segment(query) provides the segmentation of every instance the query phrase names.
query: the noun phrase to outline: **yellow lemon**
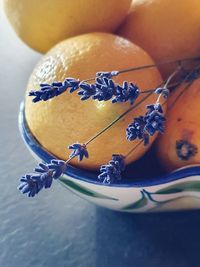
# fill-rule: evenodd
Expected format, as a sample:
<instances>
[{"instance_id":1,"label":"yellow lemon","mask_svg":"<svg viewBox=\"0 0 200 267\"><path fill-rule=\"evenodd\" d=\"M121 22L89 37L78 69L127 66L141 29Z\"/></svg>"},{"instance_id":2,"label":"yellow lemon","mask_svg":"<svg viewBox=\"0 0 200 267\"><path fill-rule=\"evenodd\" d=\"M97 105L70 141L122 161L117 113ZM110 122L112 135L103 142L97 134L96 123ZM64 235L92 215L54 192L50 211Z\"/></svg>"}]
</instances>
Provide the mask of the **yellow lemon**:
<instances>
[{"instance_id":1,"label":"yellow lemon","mask_svg":"<svg viewBox=\"0 0 200 267\"><path fill-rule=\"evenodd\" d=\"M172 94L169 99L169 107L172 106L167 112L166 118L167 117L165 133L158 138L157 147L158 158L165 168L169 171L192 164L199 164L200 162L200 119L199 121L200 113L199 105L200 101L200 80L199 78L190 85L186 84L180 85Z\"/></svg>"},{"instance_id":2,"label":"yellow lemon","mask_svg":"<svg viewBox=\"0 0 200 267\"><path fill-rule=\"evenodd\" d=\"M131 0L84 0L36 0L32 1L28 0L4 0L4 7L8 18L14 29L20 38L32 48L40 52L45 52L58 42L70 37L85 33L96 31L112 32L117 28L124 18L130 6Z\"/></svg>"},{"instance_id":3,"label":"yellow lemon","mask_svg":"<svg viewBox=\"0 0 200 267\"><path fill-rule=\"evenodd\" d=\"M200 1L198 0L176 0L133 0L130 12L120 29L119 34L140 46L148 52L157 63L185 58L195 57L200 55ZM166 64L159 67L160 70L164 78L168 77L173 71L176 65L172 64Z\"/></svg>"},{"instance_id":4,"label":"yellow lemon","mask_svg":"<svg viewBox=\"0 0 200 267\"><path fill-rule=\"evenodd\" d=\"M131 103L118 103L112 104L111 101L103 102L92 100L81 101L76 92L70 94L68 91L48 101L33 103L31 97L28 96L28 92L33 89L38 89L40 83L51 83L54 81L64 81L65 78L70 77L78 78L84 80L95 76L96 72L118 70L154 63L149 55L143 50L129 41L125 39L112 34L104 33L91 33L68 39L58 44L47 53L41 60L35 68L28 83L26 95L25 108L25 114L28 125L32 133L44 148L59 158L63 159L67 159L70 152L66 147L76 142L85 143L96 134L129 108ZM120 154L125 155L140 141L127 141L125 128L132 122L134 117L145 114L147 104L155 103L157 97L155 94L150 97L141 105L129 113L96 139L88 145L89 158L77 164L77 159L73 159L72 163L87 169L97 169L101 165L109 161L113 154ZM162 81L159 71L155 68L143 69L145 70L124 73L119 75L114 78L115 82L121 84L125 80L136 83L141 90L147 90L157 87ZM151 145L145 146L142 144L132 153L126 159L127 164L141 157ZM145 96L142 93L138 101ZM150 145L153 141L155 136L151 138Z\"/></svg>"}]
</instances>

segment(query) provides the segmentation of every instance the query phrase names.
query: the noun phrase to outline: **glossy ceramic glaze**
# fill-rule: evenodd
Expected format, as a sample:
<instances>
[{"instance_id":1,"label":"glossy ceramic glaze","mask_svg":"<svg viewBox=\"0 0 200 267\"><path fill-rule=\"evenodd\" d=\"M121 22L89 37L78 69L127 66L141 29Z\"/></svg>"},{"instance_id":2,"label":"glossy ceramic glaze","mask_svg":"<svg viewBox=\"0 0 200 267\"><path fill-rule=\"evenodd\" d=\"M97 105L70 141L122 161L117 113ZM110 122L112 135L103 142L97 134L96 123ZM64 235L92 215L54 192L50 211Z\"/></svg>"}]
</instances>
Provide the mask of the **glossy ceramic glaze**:
<instances>
[{"instance_id":1,"label":"glossy ceramic glaze","mask_svg":"<svg viewBox=\"0 0 200 267\"><path fill-rule=\"evenodd\" d=\"M177 170L170 174L154 178L147 179L134 182L133 178L131 182L122 182L110 185L105 185L98 181L96 172L94 173L69 166L68 170L64 174L59 180L67 189L73 192L81 197L98 205L115 210L130 212L145 212L190 209L196 209L200 208L200 166L190 166ZM21 135L26 145L37 161L49 162L54 156L45 150L34 137L29 130L24 115L24 106L22 102L20 107L19 118L19 127Z\"/></svg>"}]
</instances>

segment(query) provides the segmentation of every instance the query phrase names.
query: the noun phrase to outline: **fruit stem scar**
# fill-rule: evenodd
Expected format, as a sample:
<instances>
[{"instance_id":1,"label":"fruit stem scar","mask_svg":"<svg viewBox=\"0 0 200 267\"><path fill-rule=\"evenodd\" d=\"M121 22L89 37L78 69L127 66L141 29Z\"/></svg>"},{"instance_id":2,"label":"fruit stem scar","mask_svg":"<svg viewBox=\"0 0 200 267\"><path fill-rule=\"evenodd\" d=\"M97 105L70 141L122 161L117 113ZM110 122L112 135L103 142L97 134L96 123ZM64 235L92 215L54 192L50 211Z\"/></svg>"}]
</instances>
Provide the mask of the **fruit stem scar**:
<instances>
[{"instance_id":1,"label":"fruit stem scar","mask_svg":"<svg viewBox=\"0 0 200 267\"><path fill-rule=\"evenodd\" d=\"M185 161L190 159L191 157L196 156L194 155L198 153L198 151L197 146L193 144L186 140L177 140L176 143L176 153L179 159L181 160L185 160Z\"/></svg>"}]
</instances>

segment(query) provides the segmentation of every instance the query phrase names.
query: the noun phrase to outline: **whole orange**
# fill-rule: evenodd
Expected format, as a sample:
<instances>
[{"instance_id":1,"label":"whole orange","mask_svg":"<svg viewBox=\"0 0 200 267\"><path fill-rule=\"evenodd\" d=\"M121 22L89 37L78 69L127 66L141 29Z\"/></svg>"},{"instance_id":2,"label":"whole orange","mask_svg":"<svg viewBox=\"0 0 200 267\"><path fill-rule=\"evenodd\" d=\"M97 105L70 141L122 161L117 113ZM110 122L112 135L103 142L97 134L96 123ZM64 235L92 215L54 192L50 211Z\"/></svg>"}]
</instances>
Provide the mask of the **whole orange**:
<instances>
[{"instance_id":1,"label":"whole orange","mask_svg":"<svg viewBox=\"0 0 200 267\"><path fill-rule=\"evenodd\" d=\"M111 32L116 30L116 29L125 17L131 4L131 0L54 0L3 0L5 12L14 30L21 39L32 48L43 53L48 51L52 46L65 39L74 36L95 31Z\"/></svg>"},{"instance_id":2,"label":"whole orange","mask_svg":"<svg viewBox=\"0 0 200 267\"><path fill-rule=\"evenodd\" d=\"M131 67L141 66L154 63L149 55L143 50L126 39L107 33L93 33L75 37L62 42L57 45L53 48L43 57L34 70L28 83L26 95L25 110L26 119L33 135L38 139L42 146L57 157L65 160L69 155L68 145L77 142L84 143L130 107L130 103L122 103L100 102L92 100L81 101L77 93L70 94L67 92L46 102L32 103L32 98L27 96L30 90L39 88L39 83L51 83L54 81L62 81L67 77L72 77L84 80L95 76L96 72L103 71L121 70ZM132 122L134 117L145 114L146 110L145 105L156 102L157 95L153 95L146 100L143 104L119 121L112 127L88 145L89 159L83 161L78 164L75 158L72 163L79 166L90 169L97 169L101 165L109 161L113 153L126 155L139 141L130 142L126 140L125 131L128 124ZM155 68L121 74L113 80L121 84L125 80L135 82L141 90L151 89L157 87L162 81L159 71ZM126 163L130 163L143 155L151 145L145 146L141 145L126 159ZM151 138L150 144L154 141L155 136Z\"/></svg>"},{"instance_id":3,"label":"whole orange","mask_svg":"<svg viewBox=\"0 0 200 267\"><path fill-rule=\"evenodd\" d=\"M200 111L199 107L200 99L200 79L196 79L188 88L186 84L179 86L169 99L169 109L166 116L167 119L166 124L165 133L159 137L156 143L157 147L158 158L167 170L173 170L180 167L191 164L195 164L200 163L200 120ZM179 94L185 90L184 88L188 89L178 98Z\"/></svg>"},{"instance_id":4,"label":"whole orange","mask_svg":"<svg viewBox=\"0 0 200 267\"><path fill-rule=\"evenodd\" d=\"M119 31L119 34L140 46L148 52L157 63L185 58L195 57L200 55L200 0L176 0L178 1L170 0L134 0L129 14ZM175 65L173 64L167 64L159 67L160 70L164 78L168 77L173 72Z\"/></svg>"}]
</instances>

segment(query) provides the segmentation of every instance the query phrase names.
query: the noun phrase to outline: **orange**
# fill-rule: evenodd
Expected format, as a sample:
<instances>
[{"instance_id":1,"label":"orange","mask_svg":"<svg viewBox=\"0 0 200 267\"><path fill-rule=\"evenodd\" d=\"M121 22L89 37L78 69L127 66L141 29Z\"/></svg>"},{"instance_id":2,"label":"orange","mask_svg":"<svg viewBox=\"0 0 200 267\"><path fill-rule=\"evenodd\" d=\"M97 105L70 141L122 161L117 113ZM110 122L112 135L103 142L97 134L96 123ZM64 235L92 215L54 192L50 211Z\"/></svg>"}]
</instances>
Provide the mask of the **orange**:
<instances>
[{"instance_id":1,"label":"orange","mask_svg":"<svg viewBox=\"0 0 200 267\"><path fill-rule=\"evenodd\" d=\"M3 0L6 14L14 30L21 39L32 48L42 53L48 51L53 46L59 42L67 38L89 32L98 31L112 32L116 29L125 17L130 6L131 0L84 0L36 0L32 1L28 0Z\"/></svg>"},{"instance_id":2,"label":"orange","mask_svg":"<svg viewBox=\"0 0 200 267\"><path fill-rule=\"evenodd\" d=\"M32 103L32 98L27 96L30 90L39 88L39 83L51 83L54 81L62 81L67 77L73 77L82 80L95 77L96 72L103 71L122 70L130 67L141 66L154 63L149 55L143 50L126 39L107 33L92 33L71 38L58 44L53 48L43 57L34 70L29 80L26 93L25 112L27 122L33 135L38 139L42 146L57 157L63 159L67 159L69 155L69 151L67 146L76 142L84 143L131 106L129 103L122 103L100 102L92 100L81 101L77 93L70 94L67 92L46 102ZM81 161L79 164L75 158L73 164L89 169L97 169L101 165L109 161L113 154L125 154L139 142L137 141L130 142L126 140L125 130L129 123L133 122L133 118L139 115L143 115L146 111L145 105L156 101L157 95L153 95L142 105L138 108L134 110L118 122L111 128L88 145L89 159ZM114 80L120 84L125 80L135 82L141 90L151 89L157 87L162 81L159 71L155 68L140 71L128 72L117 76ZM146 152L150 145L145 147L141 144L126 160L127 164L139 158ZM151 144L155 137L151 138Z\"/></svg>"},{"instance_id":3,"label":"orange","mask_svg":"<svg viewBox=\"0 0 200 267\"><path fill-rule=\"evenodd\" d=\"M184 58L200 56L200 37L199 33L200 25L200 1L198 0L155 0L133 0L131 10L124 23L119 31L119 34L130 40L140 46L148 52L155 61L157 63L165 61L171 61ZM174 70L174 64L166 64L168 65L163 65L159 68L164 78L168 77Z\"/></svg>"},{"instance_id":4,"label":"orange","mask_svg":"<svg viewBox=\"0 0 200 267\"><path fill-rule=\"evenodd\" d=\"M166 124L165 133L158 138L157 147L158 158L167 170L173 170L180 167L191 164L200 164L200 119L199 121L200 113L199 105L200 101L200 79L198 79L192 83L192 84L179 99L175 102L175 100L180 93L182 92L186 85L186 84L179 86L169 99L169 107L172 106L172 108L167 111L167 119Z\"/></svg>"}]
</instances>

